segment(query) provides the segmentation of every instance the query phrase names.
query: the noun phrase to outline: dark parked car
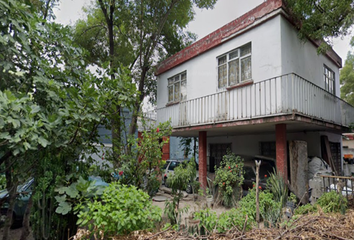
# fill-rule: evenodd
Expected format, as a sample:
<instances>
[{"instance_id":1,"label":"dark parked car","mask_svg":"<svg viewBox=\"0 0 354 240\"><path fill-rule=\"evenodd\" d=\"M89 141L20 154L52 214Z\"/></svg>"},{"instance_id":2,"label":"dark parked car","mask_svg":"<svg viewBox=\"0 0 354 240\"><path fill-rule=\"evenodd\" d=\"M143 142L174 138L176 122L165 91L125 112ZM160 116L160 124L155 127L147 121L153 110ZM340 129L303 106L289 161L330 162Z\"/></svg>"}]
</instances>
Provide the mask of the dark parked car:
<instances>
[{"instance_id":1,"label":"dark parked car","mask_svg":"<svg viewBox=\"0 0 354 240\"><path fill-rule=\"evenodd\" d=\"M253 186L256 181L256 169L255 160L261 160L261 163L259 173L259 185L261 189L265 189L266 187L266 183L268 178L271 173L274 173L275 167L275 163L274 159L262 156L257 156L253 157L247 156L241 156L244 160L244 181L242 186L243 190L243 195L247 195L249 189L253 188Z\"/></svg>"},{"instance_id":2,"label":"dark parked car","mask_svg":"<svg viewBox=\"0 0 354 240\"><path fill-rule=\"evenodd\" d=\"M18 195L15 204L13 212L12 225L15 223L19 223L22 221L28 202L31 195L32 194L33 186L34 179L30 179L23 184L18 186L17 189L17 193ZM2 223L6 220L6 216L8 207L7 197L8 199L8 191L3 189L0 193L0 223Z\"/></svg>"}]
</instances>

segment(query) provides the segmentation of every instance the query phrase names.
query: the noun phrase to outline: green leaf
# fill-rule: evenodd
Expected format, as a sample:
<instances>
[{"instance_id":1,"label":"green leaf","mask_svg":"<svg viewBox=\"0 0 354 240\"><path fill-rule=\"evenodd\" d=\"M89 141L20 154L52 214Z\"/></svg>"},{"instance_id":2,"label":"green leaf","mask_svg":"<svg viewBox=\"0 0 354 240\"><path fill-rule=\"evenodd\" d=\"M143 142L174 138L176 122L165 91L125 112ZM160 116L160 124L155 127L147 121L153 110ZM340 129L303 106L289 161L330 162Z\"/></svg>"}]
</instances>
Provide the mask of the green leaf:
<instances>
[{"instance_id":1,"label":"green leaf","mask_svg":"<svg viewBox=\"0 0 354 240\"><path fill-rule=\"evenodd\" d=\"M47 146L49 143L45 138L41 137L39 137L38 140L38 142L41 146L46 147L47 147Z\"/></svg>"},{"instance_id":2,"label":"green leaf","mask_svg":"<svg viewBox=\"0 0 354 240\"><path fill-rule=\"evenodd\" d=\"M40 107L37 105L32 105L31 108L31 114L32 114L36 113L40 111Z\"/></svg>"},{"instance_id":3,"label":"green leaf","mask_svg":"<svg viewBox=\"0 0 354 240\"><path fill-rule=\"evenodd\" d=\"M65 215L72 210L72 205L70 203L66 202L60 202L59 205L56 210L56 213L60 214Z\"/></svg>"},{"instance_id":4,"label":"green leaf","mask_svg":"<svg viewBox=\"0 0 354 240\"><path fill-rule=\"evenodd\" d=\"M76 198L78 196L79 192L76 187L77 186L73 184L71 185L68 187L67 186L66 193L72 198Z\"/></svg>"}]
</instances>

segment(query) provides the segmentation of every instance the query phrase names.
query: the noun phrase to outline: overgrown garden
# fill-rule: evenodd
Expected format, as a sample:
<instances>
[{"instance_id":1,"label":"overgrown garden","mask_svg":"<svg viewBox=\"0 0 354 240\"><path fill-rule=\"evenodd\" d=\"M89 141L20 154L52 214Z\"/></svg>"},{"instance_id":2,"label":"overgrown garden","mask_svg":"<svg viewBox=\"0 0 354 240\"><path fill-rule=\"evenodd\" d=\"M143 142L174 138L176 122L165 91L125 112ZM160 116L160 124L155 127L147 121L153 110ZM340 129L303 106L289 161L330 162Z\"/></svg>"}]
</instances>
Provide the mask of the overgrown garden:
<instances>
[{"instance_id":1,"label":"overgrown garden","mask_svg":"<svg viewBox=\"0 0 354 240\"><path fill-rule=\"evenodd\" d=\"M78 228L84 228L92 234L106 238L117 235L126 235L136 230L147 229L153 231L155 224L160 222L163 213L151 204L151 196L155 194L160 185L161 167L161 149L171 131L170 123L163 123L158 126L147 126L138 140L136 135L137 121L140 116L143 98L148 97L154 102L156 89L153 72L157 63L178 51L195 40L195 35L183 31L194 15L193 4L199 8L212 8L217 0L126 1L120 0L96 0L86 10L86 17L77 22L73 28L55 23L53 11L59 0L0 0L0 166L1 172L0 185L8 191L8 209L3 230L3 240L9 239L9 230L13 222L13 212L18 186L33 178L33 185L23 220L21 240L26 240L31 232L35 239L67 239L74 235ZM255 189L240 200L240 185L242 181L242 159L231 154L226 157L217 173L216 182L204 192L195 180L195 162L191 160L186 168L177 169L175 176L170 179L173 190L173 200L166 205L165 212L170 221L170 226L184 232L179 215L189 209L180 209L181 191L189 184L195 193L206 196L214 194L216 201L232 209L218 216L210 209L202 209L194 213L195 220L200 222L203 227L198 234L209 234L213 232L224 234L234 228L241 232L253 228L256 220L254 207ZM282 222L282 210L289 194L270 188L259 193L261 220L268 226L279 226ZM305 206L296 210L301 213L315 211L320 207L325 211L345 211L345 202L339 197L326 193L316 206ZM108 165L97 167L90 155L102 153L98 131L99 125L112 130L112 152L108 151L104 158ZM89 177L100 175L110 185L106 189L96 185ZM127 127L123 109L131 113L131 122ZM347 18L352 12L345 14L344 26L347 31ZM95 72L87 70L93 66L97 68ZM280 181L275 175L273 181Z\"/></svg>"}]
</instances>

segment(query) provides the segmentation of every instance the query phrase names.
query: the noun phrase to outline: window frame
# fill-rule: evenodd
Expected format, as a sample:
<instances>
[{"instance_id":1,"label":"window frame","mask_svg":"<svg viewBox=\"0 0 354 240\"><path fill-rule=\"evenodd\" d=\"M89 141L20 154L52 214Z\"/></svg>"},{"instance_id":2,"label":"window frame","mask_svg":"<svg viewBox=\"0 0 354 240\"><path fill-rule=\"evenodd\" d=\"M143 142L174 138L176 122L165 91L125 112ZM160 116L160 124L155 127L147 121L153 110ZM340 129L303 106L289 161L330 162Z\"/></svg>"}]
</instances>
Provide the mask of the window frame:
<instances>
[{"instance_id":1,"label":"window frame","mask_svg":"<svg viewBox=\"0 0 354 240\"><path fill-rule=\"evenodd\" d=\"M323 72L324 88L326 91L334 95L335 95L335 72L330 68L326 65L324 63L323 68Z\"/></svg>"},{"instance_id":2,"label":"window frame","mask_svg":"<svg viewBox=\"0 0 354 240\"><path fill-rule=\"evenodd\" d=\"M250 42L243 45L224 54L217 57L217 80L219 89L224 88L233 87L248 81L252 80L252 46L251 42ZM243 70L249 68L250 68L250 73L248 77L243 79L244 73L243 75ZM242 61L249 58L249 67L242 67L244 62ZM230 64L236 63L234 67L235 67L235 72L232 76L232 65ZM247 51L244 55L242 50L246 48ZM220 76L221 72L223 75L221 80ZM236 75L236 79L232 79Z\"/></svg>"},{"instance_id":3,"label":"window frame","mask_svg":"<svg viewBox=\"0 0 354 240\"><path fill-rule=\"evenodd\" d=\"M174 103L186 100L187 96L187 71L183 71L167 79L167 97L168 103ZM178 97L175 95L178 94Z\"/></svg>"}]
</instances>

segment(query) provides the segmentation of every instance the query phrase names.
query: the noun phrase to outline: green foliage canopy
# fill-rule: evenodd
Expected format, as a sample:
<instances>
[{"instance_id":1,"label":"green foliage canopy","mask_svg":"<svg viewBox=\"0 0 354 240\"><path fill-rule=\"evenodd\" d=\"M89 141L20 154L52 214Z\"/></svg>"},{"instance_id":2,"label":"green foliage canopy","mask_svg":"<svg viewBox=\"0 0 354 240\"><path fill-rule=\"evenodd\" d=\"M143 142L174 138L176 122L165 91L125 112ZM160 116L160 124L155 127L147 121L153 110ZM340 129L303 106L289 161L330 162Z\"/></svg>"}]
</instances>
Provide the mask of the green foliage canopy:
<instances>
[{"instance_id":1,"label":"green foliage canopy","mask_svg":"<svg viewBox=\"0 0 354 240\"><path fill-rule=\"evenodd\" d=\"M354 20L354 5L352 0L286 0L286 2L290 15L295 19L296 23L300 30L299 33L300 37L304 39L308 37L311 39L320 40L324 40L326 44L322 44L321 48L324 50L329 46L326 45L332 46L330 38L348 35L350 32L350 28L353 24Z\"/></svg>"},{"instance_id":2,"label":"green foliage canopy","mask_svg":"<svg viewBox=\"0 0 354 240\"><path fill-rule=\"evenodd\" d=\"M353 106L354 106L354 97L353 93L354 89L354 53L349 51L343 68L341 69L340 74L341 94L341 98L348 102L349 103Z\"/></svg>"}]
</instances>

